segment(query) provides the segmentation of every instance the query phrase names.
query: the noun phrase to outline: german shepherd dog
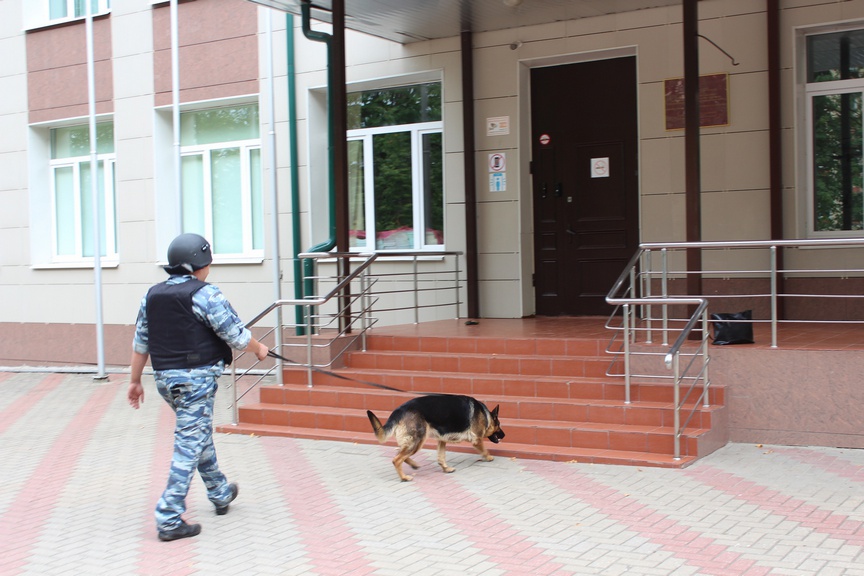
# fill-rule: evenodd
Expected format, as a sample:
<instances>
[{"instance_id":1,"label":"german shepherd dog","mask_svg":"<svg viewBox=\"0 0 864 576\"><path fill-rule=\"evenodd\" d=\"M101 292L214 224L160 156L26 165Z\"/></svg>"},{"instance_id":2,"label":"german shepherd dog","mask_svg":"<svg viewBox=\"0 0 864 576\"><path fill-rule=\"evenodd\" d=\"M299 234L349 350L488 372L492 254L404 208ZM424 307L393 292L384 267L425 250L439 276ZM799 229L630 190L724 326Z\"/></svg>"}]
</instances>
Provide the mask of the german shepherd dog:
<instances>
[{"instance_id":1,"label":"german shepherd dog","mask_svg":"<svg viewBox=\"0 0 864 576\"><path fill-rule=\"evenodd\" d=\"M460 395L432 394L411 399L397 408L384 425L372 412L366 411L378 441L384 443L390 436L395 436L399 450L392 462L402 481L411 481L413 477L403 472L402 466L405 462L415 470L419 467L411 458L422 447L428 435L437 440L437 460L443 471L448 474L456 470L446 464L445 454L447 442L470 442L481 455L484 461L494 460L484 445L483 439L487 438L496 444L505 436L498 418L499 406L491 411L483 403L472 397Z\"/></svg>"}]
</instances>

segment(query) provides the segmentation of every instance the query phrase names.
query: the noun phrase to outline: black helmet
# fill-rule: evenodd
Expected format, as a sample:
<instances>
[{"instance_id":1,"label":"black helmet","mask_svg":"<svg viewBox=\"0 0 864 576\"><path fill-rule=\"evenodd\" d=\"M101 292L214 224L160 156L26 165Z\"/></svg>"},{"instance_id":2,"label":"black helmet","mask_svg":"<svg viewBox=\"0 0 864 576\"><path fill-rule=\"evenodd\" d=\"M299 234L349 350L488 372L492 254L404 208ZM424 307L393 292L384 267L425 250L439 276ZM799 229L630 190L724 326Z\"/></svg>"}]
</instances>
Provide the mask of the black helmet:
<instances>
[{"instance_id":1,"label":"black helmet","mask_svg":"<svg viewBox=\"0 0 864 576\"><path fill-rule=\"evenodd\" d=\"M209 242L200 235L192 233L185 233L176 237L169 246L167 252L168 264L164 269L170 274L181 274L194 272L211 264L212 260L212 255Z\"/></svg>"}]
</instances>

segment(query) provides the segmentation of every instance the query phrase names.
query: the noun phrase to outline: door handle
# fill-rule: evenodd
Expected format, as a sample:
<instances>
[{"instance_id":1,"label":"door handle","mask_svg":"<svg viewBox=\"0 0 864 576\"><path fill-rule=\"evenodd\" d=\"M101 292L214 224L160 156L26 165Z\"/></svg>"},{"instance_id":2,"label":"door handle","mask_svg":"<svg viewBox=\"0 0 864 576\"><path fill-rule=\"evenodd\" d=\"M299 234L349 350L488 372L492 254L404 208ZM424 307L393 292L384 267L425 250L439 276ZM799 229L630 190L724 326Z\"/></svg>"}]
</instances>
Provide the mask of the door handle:
<instances>
[{"instance_id":1,"label":"door handle","mask_svg":"<svg viewBox=\"0 0 864 576\"><path fill-rule=\"evenodd\" d=\"M555 192L556 197L561 197L563 194L563 186L560 182L556 185Z\"/></svg>"}]
</instances>

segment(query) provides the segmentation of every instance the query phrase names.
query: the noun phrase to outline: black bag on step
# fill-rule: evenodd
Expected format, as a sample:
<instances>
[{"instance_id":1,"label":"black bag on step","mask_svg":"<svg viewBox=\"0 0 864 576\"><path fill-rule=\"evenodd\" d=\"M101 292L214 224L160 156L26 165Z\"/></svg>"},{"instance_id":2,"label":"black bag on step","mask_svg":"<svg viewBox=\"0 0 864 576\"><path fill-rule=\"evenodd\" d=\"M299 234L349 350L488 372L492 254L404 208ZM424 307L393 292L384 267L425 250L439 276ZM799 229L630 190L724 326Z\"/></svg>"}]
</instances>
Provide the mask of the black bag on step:
<instances>
[{"instance_id":1,"label":"black bag on step","mask_svg":"<svg viewBox=\"0 0 864 576\"><path fill-rule=\"evenodd\" d=\"M740 344L754 343L753 335L752 318L752 310L746 310L738 313L719 313L710 315L714 326L714 332L713 343L717 345ZM735 322L728 322L731 320Z\"/></svg>"}]
</instances>

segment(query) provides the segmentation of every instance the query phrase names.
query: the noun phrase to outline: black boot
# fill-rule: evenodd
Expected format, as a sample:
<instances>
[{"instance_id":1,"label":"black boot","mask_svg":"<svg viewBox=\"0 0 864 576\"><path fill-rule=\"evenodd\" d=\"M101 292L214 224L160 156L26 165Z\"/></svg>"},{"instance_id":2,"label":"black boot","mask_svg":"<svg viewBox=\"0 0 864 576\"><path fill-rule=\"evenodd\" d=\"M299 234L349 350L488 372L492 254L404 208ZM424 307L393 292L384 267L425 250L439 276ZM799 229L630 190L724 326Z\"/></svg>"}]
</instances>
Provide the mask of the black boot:
<instances>
[{"instance_id":1,"label":"black boot","mask_svg":"<svg viewBox=\"0 0 864 576\"><path fill-rule=\"evenodd\" d=\"M173 529L164 531L160 530L158 532L158 538L162 541L171 541L184 538L196 536L201 532L201 524L188 524L182 521L179 525Z\"/></svg>"}]
</instances>

